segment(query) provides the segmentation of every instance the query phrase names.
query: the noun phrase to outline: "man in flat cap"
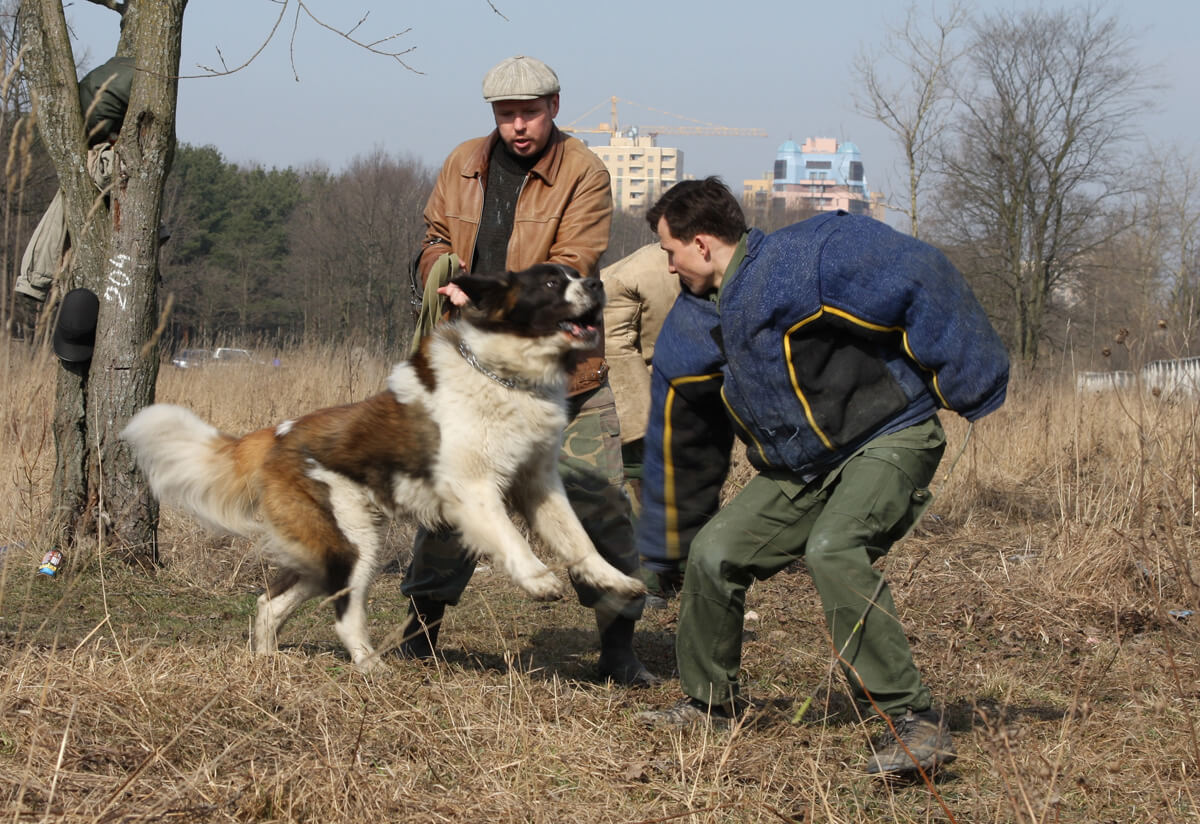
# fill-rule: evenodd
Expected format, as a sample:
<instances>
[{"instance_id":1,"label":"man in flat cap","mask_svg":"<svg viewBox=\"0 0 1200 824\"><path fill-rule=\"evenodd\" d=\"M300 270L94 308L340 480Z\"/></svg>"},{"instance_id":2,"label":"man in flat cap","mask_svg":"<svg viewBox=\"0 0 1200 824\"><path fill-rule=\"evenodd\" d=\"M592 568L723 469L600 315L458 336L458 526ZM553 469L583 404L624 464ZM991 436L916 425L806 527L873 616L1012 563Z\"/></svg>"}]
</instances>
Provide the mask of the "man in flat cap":
<instances>
[{"instance_id":1,"label":"man in flat cap","mask_svg":"<svg viewBox=\"0 0 1200 824\"><path fill-rule=\"evenodd\" d=\"M423 284L442 282L462 269L483 273L521 270L542 262L566 264L588 277L598 277L597 263L608 244L612 211L609 174L599 158L580 141L559 131L553 122L559 110L559 81L553 69L534 57L518 56L503 60L485 75L482 98L491 105L496 127L490 135L462 142L446 159L423 215L427 227L417 265ZM569 419L559 465L569 499L600 554L620 571L635 575L640 564L634 545L630 503L624 492L619 424L601 344L576 359L568 388ZM401 652L412 657L432 656L446 605L457 603L476 566L454 534L420 531L402 589L411 601ZM595 609L600 635L600 676L629 686L655 682L632 649L633 628L643 609L645 597L626 601L575 583L581 604ZM438 290L456 307L465 304L467 296L453 286Z\"/></svg>"}]
</instances>

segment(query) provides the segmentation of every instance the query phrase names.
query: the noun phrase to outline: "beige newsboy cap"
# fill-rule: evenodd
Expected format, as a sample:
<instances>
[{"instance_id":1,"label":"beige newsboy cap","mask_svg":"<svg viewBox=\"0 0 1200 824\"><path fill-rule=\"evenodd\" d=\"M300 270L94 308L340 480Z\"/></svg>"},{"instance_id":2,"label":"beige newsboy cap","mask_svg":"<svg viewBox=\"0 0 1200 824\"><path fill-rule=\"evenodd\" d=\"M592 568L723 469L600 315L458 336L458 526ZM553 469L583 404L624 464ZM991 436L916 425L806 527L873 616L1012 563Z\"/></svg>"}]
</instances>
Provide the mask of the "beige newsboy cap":
<instances>
[{"instance_id":1,"label":"beige newsboy cap","mask_svg":"<svg viewBox=\"0 0 1200 824\"><path fill-rule=\"evenodd\" d=\"M543 62L535 58L519 55L505 60L496 65L485 75L482 86L483 96L488 103L503 100L527 100L560 93L559 81L554 71Z\"/></svg>"}]
</instances>

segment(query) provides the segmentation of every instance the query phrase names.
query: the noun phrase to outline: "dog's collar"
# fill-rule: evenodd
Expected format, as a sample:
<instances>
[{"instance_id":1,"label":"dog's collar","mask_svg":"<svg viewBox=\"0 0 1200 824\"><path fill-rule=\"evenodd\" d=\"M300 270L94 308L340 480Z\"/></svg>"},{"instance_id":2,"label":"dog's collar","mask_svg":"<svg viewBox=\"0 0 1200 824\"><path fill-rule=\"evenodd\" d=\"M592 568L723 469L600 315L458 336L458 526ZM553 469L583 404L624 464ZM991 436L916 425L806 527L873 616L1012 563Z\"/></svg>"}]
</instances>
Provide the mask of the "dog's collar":
<instances>
[{"instance_id":1,"label":"dog's collar","mask_svg":"<svg viewBox=\"0 0 1200 824\"><path fill-rule=\"evenodd\" d=\"M502 377L481 364L464 339L460 339L458 343L458 351L468 364L482 374L503 386L510 389L533 389L532 382L517 378Z\"/></svg>"}]
</instances>

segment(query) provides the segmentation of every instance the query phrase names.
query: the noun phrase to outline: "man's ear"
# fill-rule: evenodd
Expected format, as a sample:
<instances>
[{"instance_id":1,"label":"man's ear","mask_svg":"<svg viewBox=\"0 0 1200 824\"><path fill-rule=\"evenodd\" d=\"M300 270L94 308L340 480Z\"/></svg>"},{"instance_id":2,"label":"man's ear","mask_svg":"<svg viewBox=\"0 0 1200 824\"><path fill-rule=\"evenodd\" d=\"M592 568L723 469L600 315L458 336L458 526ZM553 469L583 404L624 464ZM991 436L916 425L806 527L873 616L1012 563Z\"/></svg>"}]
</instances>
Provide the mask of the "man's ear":
<instances>
[{"instance_id":1,"label":"man's ear","mask_svg":"<svg viewBox=\"0 0 1200 824\"><path fill-rule=\"evenodd\" d=\"M705 260L710 259L712 248L711 239L710 235L698 234L693 238L692 243L696 245L698 251Z\"/></svg>"},{"instance_id":2,"label":"man's ear","mask_svg":"<svg viewBox=\"0 0 1200 824\"><path fill-rule=\"evenodd\" d=\"M506 293L509 285L507 275L486 275L470 273L454 277L449 281L465 292L474 306L478 308L485 308L501 299L502 295Z\"/></svg>"}]
</instances>

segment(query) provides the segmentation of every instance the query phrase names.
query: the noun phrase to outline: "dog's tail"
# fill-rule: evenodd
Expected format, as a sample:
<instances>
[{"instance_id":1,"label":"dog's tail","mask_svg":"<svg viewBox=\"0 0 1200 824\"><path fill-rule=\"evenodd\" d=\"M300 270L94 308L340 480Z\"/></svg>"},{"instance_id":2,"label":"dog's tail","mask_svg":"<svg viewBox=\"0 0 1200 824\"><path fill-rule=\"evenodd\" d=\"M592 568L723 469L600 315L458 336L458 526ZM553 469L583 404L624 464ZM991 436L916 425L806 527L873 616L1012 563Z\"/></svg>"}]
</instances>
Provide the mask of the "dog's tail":
<instances>
[{"instance_id":1,"label":"dog's tail","mask_svg":"<svg viewBox=\"0 0 1200 824\"><path fill-rule=\"evenodd\" d=\"M155 496L165 502L178 506L217 530L249 537L261 532L263 526L256 519L260 489L259 471L274 438L271 429L259 430L239 439L221 432L183 407L167 404L155 404L138 411L119 435L130 444Z\"/></svg>"}]
</instances>

